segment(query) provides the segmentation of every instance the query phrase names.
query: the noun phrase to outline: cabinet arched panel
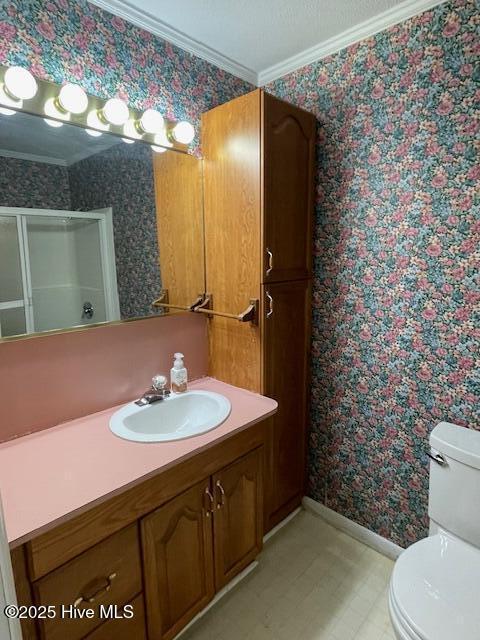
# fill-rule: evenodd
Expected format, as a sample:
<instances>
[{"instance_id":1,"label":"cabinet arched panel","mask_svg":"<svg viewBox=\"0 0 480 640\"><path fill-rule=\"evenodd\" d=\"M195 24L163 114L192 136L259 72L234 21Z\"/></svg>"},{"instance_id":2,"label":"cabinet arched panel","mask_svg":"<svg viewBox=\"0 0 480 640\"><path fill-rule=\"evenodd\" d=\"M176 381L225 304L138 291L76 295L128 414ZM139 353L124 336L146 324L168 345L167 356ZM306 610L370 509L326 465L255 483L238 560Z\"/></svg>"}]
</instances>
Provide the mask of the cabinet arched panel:
<instances>
[{"instance_id":1,"label":"cabinet arched panel","mask_svg":"<svg viewBox=\"0 0 480 640\"><path fill-rule=\"evenodd\" d=\"M234 575L251 563L261 549L263 532L262 519L263 492L261 470L261 450L255 450L214 476L213 481L215 493L214 535L215 545L215 574L216 588L219 589L230 581Z\"/></svg>"},{"instance_id":2,"label":"cabinet arched panel","mask_svg":"<svg viewBox=\"0 0 480 640\"><path fill-rule=\"evenodd\" d=\"M144 557L150 560L145 565L145 592L147 605L149 640L166 640L173 637L200 611L204 608L214 595L213 572L212 533L211 523L204 509L205 488L209 486L206 480L183 493L142 520L142 541Z\"/></svg>"},{"instance_id":3,"label":"cabinet arched panel","mask_svg":"<svg viewBox=\"0 0 480 640\"><path fill-rule=\"evenodd\" d=\"M264 235L263 282L275 282L308 278L311 274L311 231L313 215L314 178L313 174L315 139L315 122L311 115L263 93L264 120Z\"/></svg>"}]
</instances>

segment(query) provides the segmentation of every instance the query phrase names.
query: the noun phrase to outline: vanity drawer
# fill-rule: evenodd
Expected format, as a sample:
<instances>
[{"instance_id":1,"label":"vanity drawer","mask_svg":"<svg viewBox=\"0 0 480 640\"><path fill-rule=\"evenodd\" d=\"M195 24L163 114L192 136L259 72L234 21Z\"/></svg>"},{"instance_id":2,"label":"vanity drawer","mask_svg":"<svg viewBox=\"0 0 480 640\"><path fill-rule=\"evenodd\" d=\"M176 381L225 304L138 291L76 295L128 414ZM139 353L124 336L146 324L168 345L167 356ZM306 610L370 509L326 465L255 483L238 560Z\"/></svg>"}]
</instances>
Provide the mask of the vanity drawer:
<instances>
[{"instance_id":1,"label":"vanity drawer","mask_svg":"<svg viewBox=\"0 0 480 640\"><path fill-rule=\"evenodd\" d=\"M40 620L41 640L79 640L105 621L105 617L101 618L100 604L106 607L112 604L122 607L142 591L141 564L137 525L133 524L90 549L66 564L33 583L35 603L39 605L54 605L56 614L55 618ZM74 610L70 617L69 609L62 619L62 605ZM85 617L88 609L92 609L94 613L92 618ZM76 611L72 606L76 603Z\"/></svg>"},{"instance_id":2,"label":"vanity drawer","mask_svg":"<svg viewBox=\"0 0 480 640\"><path fill-rule=\"evenodd\" d=\"M140 595L129 603L133 608L134 616L130 619L112 619L98 627L90 634L84 640L146 640L146 631L144 601L143 596Z\"/></svg>"}]
</instances>

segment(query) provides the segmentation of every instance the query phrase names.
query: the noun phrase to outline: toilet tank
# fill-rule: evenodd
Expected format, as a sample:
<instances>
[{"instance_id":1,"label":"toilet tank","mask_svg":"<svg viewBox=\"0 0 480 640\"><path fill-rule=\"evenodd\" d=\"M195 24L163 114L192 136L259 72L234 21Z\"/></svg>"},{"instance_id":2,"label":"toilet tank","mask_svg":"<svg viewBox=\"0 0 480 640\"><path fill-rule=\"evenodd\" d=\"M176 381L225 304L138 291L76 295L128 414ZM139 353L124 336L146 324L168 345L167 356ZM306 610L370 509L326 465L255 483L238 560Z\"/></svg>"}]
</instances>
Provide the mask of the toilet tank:
<instances>
[{"instance_id":1,"label":"toilet tank","mask_svg":"<svg viewBox=\"0 0 480 640\"><path fill-rule=\"evenodd\" d=\"M431 521L431 533L435 532L439 527L480 548L480 432L445 422L441 422L433 430L430 437L431 454L441 454L438 462L431 459L430 466L429 514Z\"/></svg>"}]
</instances>

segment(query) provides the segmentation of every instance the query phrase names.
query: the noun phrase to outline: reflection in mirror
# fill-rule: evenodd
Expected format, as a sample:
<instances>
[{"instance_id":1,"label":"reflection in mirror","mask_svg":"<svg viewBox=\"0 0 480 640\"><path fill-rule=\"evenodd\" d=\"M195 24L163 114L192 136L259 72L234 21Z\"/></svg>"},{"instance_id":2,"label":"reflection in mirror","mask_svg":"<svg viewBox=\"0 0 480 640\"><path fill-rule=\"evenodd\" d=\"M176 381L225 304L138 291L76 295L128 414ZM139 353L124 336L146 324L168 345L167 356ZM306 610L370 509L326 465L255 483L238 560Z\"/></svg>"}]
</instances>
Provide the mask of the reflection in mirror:
<instances>
[{"instance_id":1,"label":"reflection in mirror","mask_svg":"<svg viewBox=\"0 0 480 640\"><path fill-rule=\"evenodd\" d=\"M151 305L163 289L168 289L168 302L188 307L204 289L202 189L201 161L195 157L173 151L159 153L143 142L127 143L119 137L104 133L94 138L82 128L67 124L53 128L40 117L22 113L0 116L0 336L5 337L159 314Z\"/></svg>"}]
</instances>

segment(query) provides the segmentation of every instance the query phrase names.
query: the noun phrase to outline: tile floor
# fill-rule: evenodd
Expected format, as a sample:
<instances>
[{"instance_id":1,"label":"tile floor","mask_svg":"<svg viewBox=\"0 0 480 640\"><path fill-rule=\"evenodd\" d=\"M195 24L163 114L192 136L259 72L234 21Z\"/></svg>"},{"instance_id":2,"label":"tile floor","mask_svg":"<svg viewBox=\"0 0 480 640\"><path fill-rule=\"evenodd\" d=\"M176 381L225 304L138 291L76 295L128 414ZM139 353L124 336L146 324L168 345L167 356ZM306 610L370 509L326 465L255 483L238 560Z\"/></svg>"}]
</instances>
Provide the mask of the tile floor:
<instances>
[{"instance_id":1,"label":"tile floor","mask_svg":"<svg viewBox=\"0 0 480 640\"><path fill-rule=\"evenodd\" d=\"M315 515L303 511L267 542L259 559L260 565L234 589L223 598L201 619L181 636L182 640L395 640L388 617L387 600L388 580L393 567L392 561L332 527Z\"/></svg>"}]
</instances>

